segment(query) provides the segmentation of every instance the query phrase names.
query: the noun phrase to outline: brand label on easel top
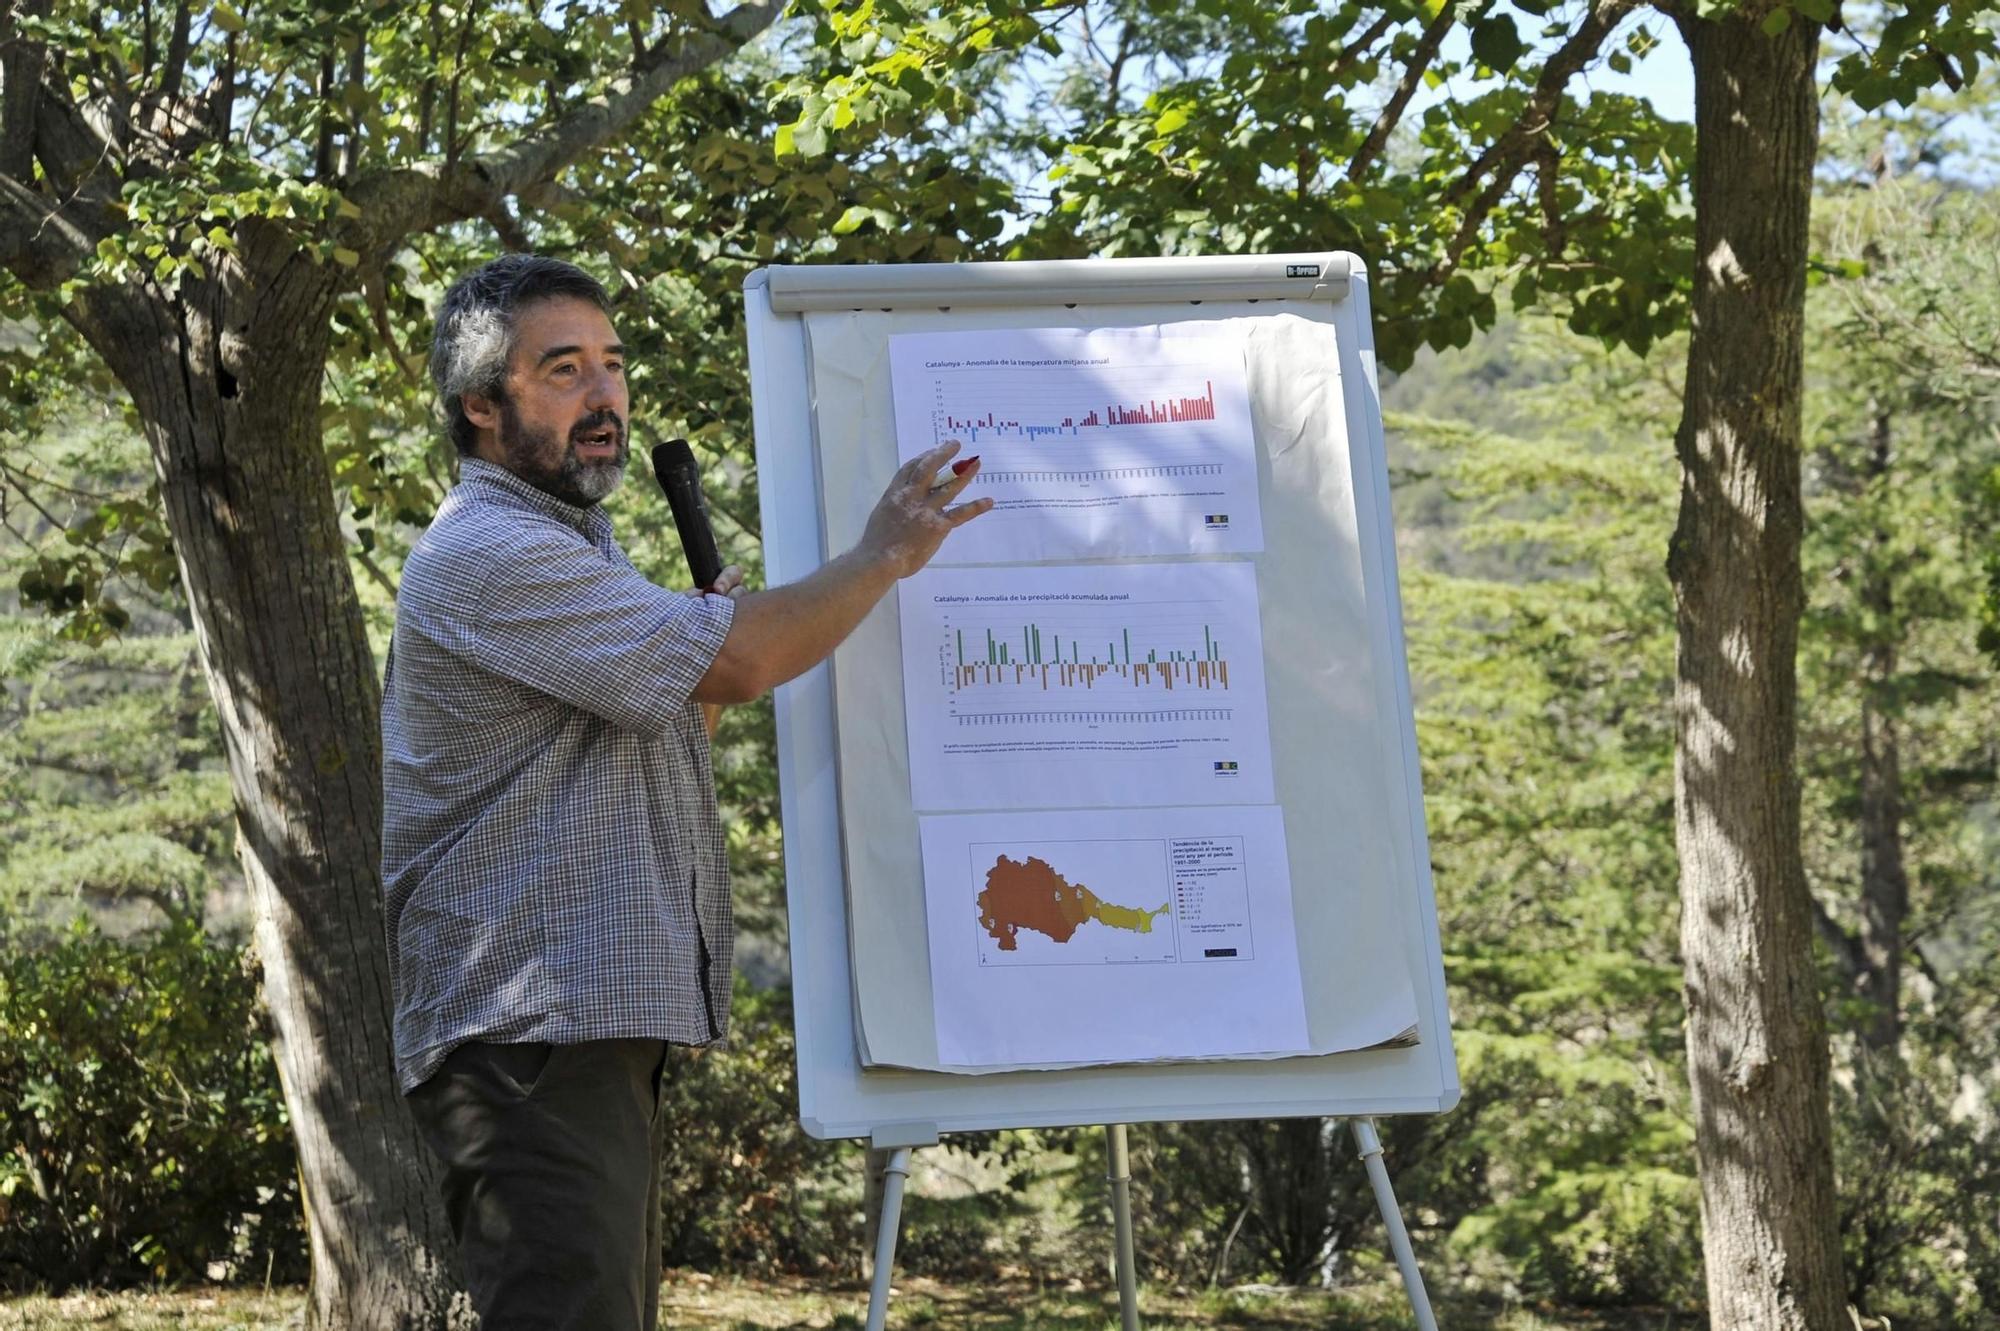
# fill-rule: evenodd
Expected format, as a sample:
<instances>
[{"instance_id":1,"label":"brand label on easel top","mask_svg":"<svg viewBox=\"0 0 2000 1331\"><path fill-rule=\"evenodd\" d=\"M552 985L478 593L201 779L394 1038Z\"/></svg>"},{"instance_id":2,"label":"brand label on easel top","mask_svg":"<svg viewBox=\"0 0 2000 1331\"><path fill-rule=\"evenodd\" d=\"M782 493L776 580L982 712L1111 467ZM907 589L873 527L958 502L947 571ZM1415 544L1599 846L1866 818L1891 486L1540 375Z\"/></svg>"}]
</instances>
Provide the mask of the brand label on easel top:
<instances>
[{"instance_id":1,"label":"brand label on easel top","mask_svg":"<svg viewBox=\"0 0 2000 1331\"><path fill-rule=\"evenodd\" d=\"M1317 264L1287 264L1286 269L1286 277L1291 278L1318 278L1321 274L1321 266Z\"/></svg>"}]
</instances>

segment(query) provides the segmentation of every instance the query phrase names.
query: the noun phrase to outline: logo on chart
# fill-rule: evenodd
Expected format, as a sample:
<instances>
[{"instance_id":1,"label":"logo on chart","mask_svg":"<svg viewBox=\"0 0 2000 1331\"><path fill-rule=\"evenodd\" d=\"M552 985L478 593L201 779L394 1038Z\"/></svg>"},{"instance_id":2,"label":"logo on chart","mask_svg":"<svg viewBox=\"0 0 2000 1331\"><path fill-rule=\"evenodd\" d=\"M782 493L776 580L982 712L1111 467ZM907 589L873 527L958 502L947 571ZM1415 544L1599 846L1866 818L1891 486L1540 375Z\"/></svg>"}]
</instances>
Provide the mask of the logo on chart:
<instances>
[{"instance_id":1,"label":"logo on chart","mask_svg":"<svg viewBox=\"0 0 2000 1331\"><path fill-rule=\"evenodd\" d=\"M1239 772L1239 764L1235 761L1213 761L1213 774L1220 776L1235 777Z\"/></svg>"},{"instance_id":2,"label":"logo on chart","mask_svg":"<svg viewBox=\"0 0 2000 1331\"><path fill-rule=\"evenodd\" d=\"M1228 530L1230 522L1230 518L1228 514L1205 514L1202 519L1207 530Z\"/></svg>"}]
</instances>

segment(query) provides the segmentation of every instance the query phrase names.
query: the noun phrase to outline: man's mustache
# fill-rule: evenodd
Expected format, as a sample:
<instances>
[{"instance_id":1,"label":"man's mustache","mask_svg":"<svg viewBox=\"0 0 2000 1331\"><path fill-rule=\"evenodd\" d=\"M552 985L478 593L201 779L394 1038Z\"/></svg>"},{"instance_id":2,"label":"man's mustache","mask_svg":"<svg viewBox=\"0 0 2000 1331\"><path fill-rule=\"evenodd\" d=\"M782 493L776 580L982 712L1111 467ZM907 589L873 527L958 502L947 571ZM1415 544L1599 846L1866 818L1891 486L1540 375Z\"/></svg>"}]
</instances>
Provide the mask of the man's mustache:
<instances>
[{"instance_id":1,"label":"man's mustache","mask_svg":"<svg viewBox=\"0 0 2000 1331\"><path fill-rule=\"evenodd\" d=\"M570 432L571 443L579 442L583 435L606 426L612 427L616 443L620 446L626 445L627 437L625 423L616 411L605 410L593 413L574 424Z\"/></svg>"}]
</instances>

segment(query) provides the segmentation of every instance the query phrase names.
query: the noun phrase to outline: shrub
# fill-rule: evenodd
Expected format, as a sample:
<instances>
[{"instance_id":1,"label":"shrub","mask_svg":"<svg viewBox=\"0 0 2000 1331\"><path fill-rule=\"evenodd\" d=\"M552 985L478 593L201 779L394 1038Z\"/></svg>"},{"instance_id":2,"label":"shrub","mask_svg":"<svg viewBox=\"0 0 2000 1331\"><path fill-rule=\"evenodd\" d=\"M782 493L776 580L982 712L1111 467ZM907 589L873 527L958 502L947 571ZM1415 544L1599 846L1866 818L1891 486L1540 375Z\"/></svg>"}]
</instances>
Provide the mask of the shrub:
<instances>
[{"instance_id":1,"label":"shrub","mask_svg":"<svg viewBox=\"0 0 2000 1331\"><path fill-rule=\"evenodd\" d=\"M39 947L8 946L0 962L0 1285L14 1289L202 1280L215 1261L254 1275L298 1276L304 1253L294 1153L253 974L243 947L216 944L189 920L133 943L118 943L83 921Z\"/></svg>"},{"instance_id":2,"label":"shrub","mask_svg":"<svg viewBox=\"0 0 2000 1331\"><path fill-rule=\"evenodd\" d=\"M754 1271L819 1269L838 1263L853 1265L862 1243L851 1196L859 1179L859 1152L854 1146L807 1138L798 1121L789 991L758 992L738 976L732 1006L732 1034L727 1044L703 1049L672 1048L661 1109L668 1117L662 1179L662 1256L667 1265ZM844 1152L848 1177L844 1190L838 1177Z\"/></svg>"}]
</instances>

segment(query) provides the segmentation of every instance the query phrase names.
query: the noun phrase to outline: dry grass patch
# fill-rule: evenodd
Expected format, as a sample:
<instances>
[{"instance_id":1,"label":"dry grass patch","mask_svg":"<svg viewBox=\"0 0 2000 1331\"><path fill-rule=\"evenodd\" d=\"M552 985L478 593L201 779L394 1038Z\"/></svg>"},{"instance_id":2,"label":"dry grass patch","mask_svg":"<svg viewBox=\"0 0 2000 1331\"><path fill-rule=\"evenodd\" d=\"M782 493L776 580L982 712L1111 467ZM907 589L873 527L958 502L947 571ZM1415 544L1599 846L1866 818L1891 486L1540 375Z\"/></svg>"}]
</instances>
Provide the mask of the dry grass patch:
<instances>
[{"instance_id":1,"label":"dry grass patch","mask_svg":"<svg viewBox=\"0 0 2000 1331\"><path fill-rule=\"evenodd\" d=\"M0 1331L222 1331L228 1327L287 1331L302 1326L303 1294L295 1289L270 1292L200 1289L170 1292L87 1293L0 1301ZM1408 1331L1414 1325L1399 1285L1390 1280L1334 1292L1261 1288L1188 1294L1142 1290L1142 1322L1147 1331ZM897 1282L889 1325L897 1331L1119 1331L1115 1291L1006 1282L955 1285L915 1277ZM662 1327L700 1331L859 1331L865 1322L867 1288L795 1279L757 1281L671 1272L662 1289ZM1539 1310L1448 1300L1439 1305L1440 1322L1456 1331L1704 1331L1701 1319L1659 1311L1601 1314L1567 1310Z\"/></svg>"}]
</instances>

